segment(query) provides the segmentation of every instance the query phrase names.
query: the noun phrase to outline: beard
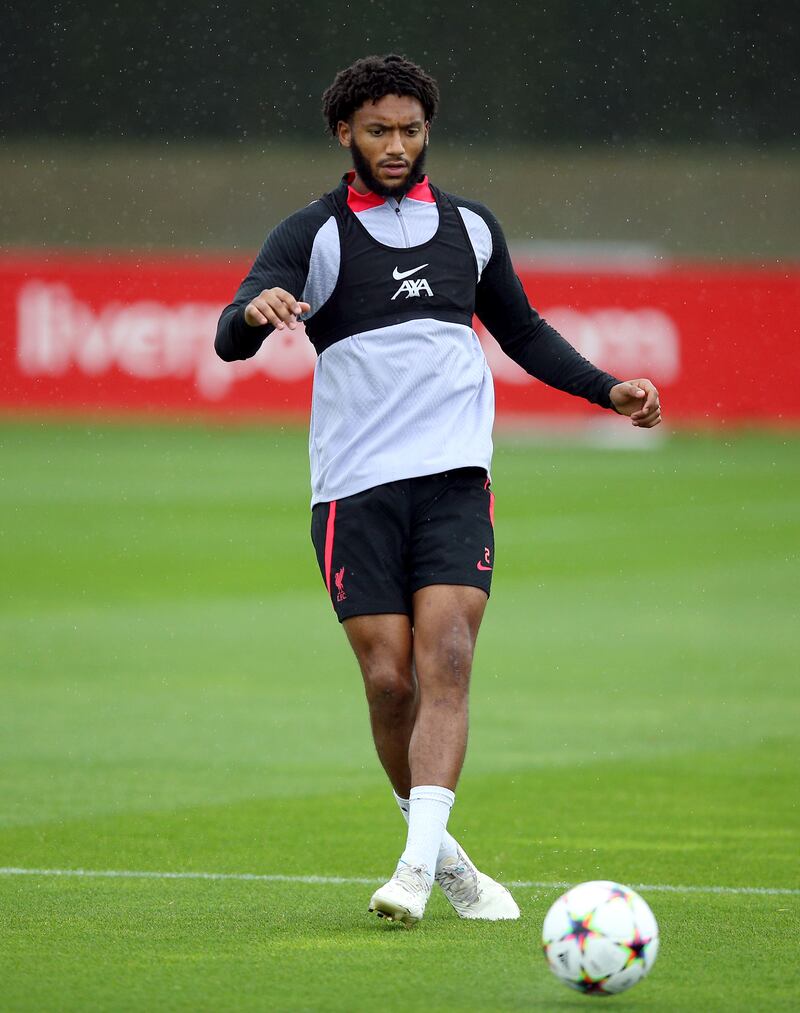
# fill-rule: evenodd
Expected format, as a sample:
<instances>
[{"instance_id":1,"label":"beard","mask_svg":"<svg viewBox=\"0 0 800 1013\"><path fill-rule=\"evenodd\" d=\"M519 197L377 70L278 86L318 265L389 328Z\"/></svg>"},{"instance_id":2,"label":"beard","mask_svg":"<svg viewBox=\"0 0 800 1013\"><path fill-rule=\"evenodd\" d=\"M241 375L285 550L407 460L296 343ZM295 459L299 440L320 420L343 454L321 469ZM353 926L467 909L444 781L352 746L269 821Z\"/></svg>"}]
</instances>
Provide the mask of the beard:
<instances>
[{"instance_id":1,"label":"beard","mask_svg":"<svg viewBox=\"0 0 800 1013\"><path fill-rule=\"evenodd\" d=\"M355 171L364 184L372 193L385 198L389 197L399 200L407 194L424 176L424 167L428 145L424 145L420 153L411 165L409 171L404 180L393 185L383 184L376 178L366 157L353 139L351 143L350 150Z\"/></svg>"}]
</instances>

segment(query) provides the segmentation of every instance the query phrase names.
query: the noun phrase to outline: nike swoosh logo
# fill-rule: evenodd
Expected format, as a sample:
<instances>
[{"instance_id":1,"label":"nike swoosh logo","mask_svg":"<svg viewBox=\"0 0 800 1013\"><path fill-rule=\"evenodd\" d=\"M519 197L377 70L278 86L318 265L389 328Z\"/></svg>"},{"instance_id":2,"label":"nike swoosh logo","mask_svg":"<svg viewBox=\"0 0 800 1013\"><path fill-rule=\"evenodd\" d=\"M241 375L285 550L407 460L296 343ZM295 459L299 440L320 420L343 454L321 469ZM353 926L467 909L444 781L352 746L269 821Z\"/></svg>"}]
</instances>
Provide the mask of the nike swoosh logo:
<instances>
[{"instance_id":1,"label":"nike swoosh logo","mask_svg":"<svg viewBox=\"0 0 800 1013\"><path fill-rule=\"evenodd\" d=\"M393 278L396 280L402 280L419 271L428 266L428 264L426 263L408 271L400 272L396 267L393 272Z\"/></svg>"},{"instance_id":2,"label":"nike swoosh logo","mask_svg":"<svg viewBox=\"0 0 800 1013\"><path fill-rule=\"evenodd\" d=\"M478 570L485 571L492 570L492 567L490 566L485 565L480 562L479 561L476 565Z\"/></svg>"}]
</instances>

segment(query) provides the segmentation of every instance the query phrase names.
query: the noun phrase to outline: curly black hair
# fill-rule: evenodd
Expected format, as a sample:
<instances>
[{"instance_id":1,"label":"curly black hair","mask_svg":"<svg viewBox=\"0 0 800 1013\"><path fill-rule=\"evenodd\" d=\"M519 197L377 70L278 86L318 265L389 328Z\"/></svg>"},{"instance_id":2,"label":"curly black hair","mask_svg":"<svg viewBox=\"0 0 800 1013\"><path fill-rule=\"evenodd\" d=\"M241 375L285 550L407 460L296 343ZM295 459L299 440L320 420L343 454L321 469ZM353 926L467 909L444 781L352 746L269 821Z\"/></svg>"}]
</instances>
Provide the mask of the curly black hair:
<instances>
[{"instance_id":1,"label":"curly black hair","mask_svg":"<svg viewBox=\"0 0 800 1013\"><path fill-rule=\"evenodd\" d=\"M337 128L340 121L349 121L354 112L367 102L376 102L387 95L409 96L418 99L423 107L427 122L432 121L437 110L439 101L439 91L436 81L417 65L400 55L389 54L382 56L369 56L358 60L349 67L338 72L333 82L324 92L322 98L323 105L322 110L328 129L333 136L337 136Z\"/></svg>"}]
</instances>

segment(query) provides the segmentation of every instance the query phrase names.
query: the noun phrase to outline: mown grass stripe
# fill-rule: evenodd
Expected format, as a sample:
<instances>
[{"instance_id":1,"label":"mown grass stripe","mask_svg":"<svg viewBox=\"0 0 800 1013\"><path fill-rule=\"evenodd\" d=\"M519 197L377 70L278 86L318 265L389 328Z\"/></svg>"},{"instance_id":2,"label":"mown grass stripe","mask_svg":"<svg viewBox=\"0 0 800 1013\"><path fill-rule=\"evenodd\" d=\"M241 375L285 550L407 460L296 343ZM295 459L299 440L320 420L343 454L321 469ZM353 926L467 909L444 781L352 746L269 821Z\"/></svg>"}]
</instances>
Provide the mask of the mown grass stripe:
<instances>
[{"instance_id":1,"label":"mown grass stripe","mask_svg":"<svg viewBox=\"0 0 800 1013\"><path fill-rule=\"evenodd\" d=\"M104 870L76 869L40 869L16 867L0 867L0 876L36 876L59 877L164 879L191 880L220 880L291 883L317 885L373 885L383 883L383 878L271 874L188 871ZM654 892L711 894L800 896L800 889L744 886L652 884L627 884L638 890ZM539 881L521 880L506 883L508 887L519 889L566 889L576 884L563 881Z\"/></svg>"}]
</instances>

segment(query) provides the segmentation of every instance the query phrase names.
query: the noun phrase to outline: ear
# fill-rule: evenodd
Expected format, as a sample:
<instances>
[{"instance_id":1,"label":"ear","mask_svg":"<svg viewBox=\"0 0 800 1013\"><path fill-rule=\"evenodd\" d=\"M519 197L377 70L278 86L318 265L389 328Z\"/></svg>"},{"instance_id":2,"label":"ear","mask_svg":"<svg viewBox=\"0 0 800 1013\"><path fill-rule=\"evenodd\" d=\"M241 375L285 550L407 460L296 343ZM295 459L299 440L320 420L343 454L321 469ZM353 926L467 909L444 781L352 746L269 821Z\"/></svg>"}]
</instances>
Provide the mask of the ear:
<instances>
[{"instance_id":1,"label":"ear","mask_svg":"<svg viewBox=\"0 0 800 1013\"><path fill-rule=\"evenodd\" d=\"M426 121L424 128L425 136L424 143L426 147L428 146L430 133L430 123Z\"/></svg>"},{"instance_id":2,"label":"ear","mask_svg":"<svg viewBox=\"0 0 800 1013\"><path fill-rule=\"evenodd\" d=\"M340 145L346 148L351 146L352 133L351 128L349 123L345 121L340 121L337 125L338 140Z\"/></svg>"}]
</instances>

